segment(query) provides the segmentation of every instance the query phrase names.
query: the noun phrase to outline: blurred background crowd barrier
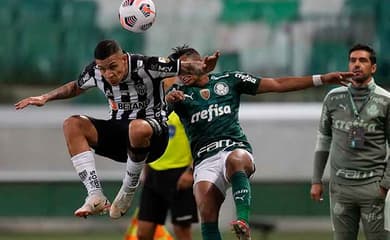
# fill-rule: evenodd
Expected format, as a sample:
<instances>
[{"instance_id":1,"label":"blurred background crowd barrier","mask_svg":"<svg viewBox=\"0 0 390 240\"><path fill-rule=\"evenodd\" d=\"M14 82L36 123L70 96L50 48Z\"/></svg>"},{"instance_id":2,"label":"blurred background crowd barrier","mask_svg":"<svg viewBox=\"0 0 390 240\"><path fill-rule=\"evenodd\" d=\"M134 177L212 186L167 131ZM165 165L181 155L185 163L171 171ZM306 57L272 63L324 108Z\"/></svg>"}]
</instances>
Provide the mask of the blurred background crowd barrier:
<instances>
[{"instance_id":1,"label":"blurred background crowd barrier","mask_svg":"<svg viewBox=\"0 0 390 240\"><path fill-rule=\"evenodd\" d=\"M93 117L106 116L107 110L105 105L80 107L81 103L104 104L105 98L94 90L63 105L53 104L42 109L30 108L16 113L11 104L19 99L46 91L76 78L86 64L93 60L93 50L98 41L107 38L116 39L126 51L148 55L168 55L173 47L188 44L206 55L220 49L222 54L216 70L242 70L261 76L304 75L347 70L349 47L358 42L372 45L378 53L378 68L376 82L389 89L390 67L390 1L385 0L154 0L157 11L157 21L147 33L135 34L121 29L117 14L121 0L0 0L0 101L3 105L0 110L0 219L5 216L5 221L0 222L0 231L4 223L12 223L9 217L70 217L75 209L83 202L84 196L83 188L72 168L61 131L62 121L69 115L90 112ZM286 94L265 94L261 96L243 98L244 102L265 101L269 102L294 101L302 105L257 104L245 106L243 112L243 126L254 146L258 170L255 176L253 189L254 215L292 217L328 217L328 204L314 205L309 198L311 168L316 129L320 113L320 103L329 87L324 87ZM120 185L122 166L98 158L98 165L101 170L108 196L113 197ZM224 209L223 222L230 219L232 210L230 206ZM28 197L29 205L24 204Z\"/></svg>"},{"instance_id":2,"label":"blurred background crowd barrier","mask_svg":"<svg viewBox=\"0 0 390 240\"><path fill-rule=\"evenodd\" d=\"M386 13L390 6L390 2L386 0L330 0L326 1L314 0L171 0L156 0L157 14L156 24L147 32L142 34L131 33L120 28L117 13L120 1L90 0L0 0L0 28L2 35L0 39L0 63L2 67L0 83L10 85L58 85L76 78L85 64L92 60L94 47L98 41L107 38L113 38L119 41L126 51L152 55L168 55L173 47L186 43L196 48L204 55L209 54L218 49L223 53L218 66L219 70L243 70L262 76L299 75L347 69L347 51L356 41L372 45L378 51L378 65L377 82L388 86L385 80L389 78L390 57L387 53L390 49L390 15ZM0 101L10 101L18 97L18 92L7 90L0 99ZM316 94L307 94L307 96L291 98L300 101L318 101L322 98ZM97 101L92 95L78 102ZM276 100L291 100L282 96Z\"/></svg>"}]
</instances>

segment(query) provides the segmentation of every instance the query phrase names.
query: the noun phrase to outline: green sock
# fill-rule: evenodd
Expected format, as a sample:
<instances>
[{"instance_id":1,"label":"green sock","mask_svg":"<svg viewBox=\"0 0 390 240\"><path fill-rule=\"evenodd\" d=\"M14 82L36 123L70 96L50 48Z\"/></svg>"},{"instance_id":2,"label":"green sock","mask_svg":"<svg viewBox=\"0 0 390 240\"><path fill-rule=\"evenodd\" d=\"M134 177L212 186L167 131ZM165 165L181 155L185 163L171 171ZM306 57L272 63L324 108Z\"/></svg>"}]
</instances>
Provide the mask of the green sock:
<instances>
[{"instance_id":1,"label":"green sock","mask_svg":"<svg viewBox=\"0 0 390 240\"><path fill-rule=\"evenodd\" d=\"M210 222L212 223L202 223L201 225L202 239L205 240L222 240L219 230L218 225L218 223L214 222Z\"/></svg>"},{"instance_id":2,"label":"green sock","mask_svg":"<svg viewBox=\"0 0 390 240\"><path fill-rule=\"evenodd\" d=\"M235 203L236 209L236 215L238 220L242 220L246 222L247 223L249 223L250 201L251 203L251 189L249 180L245 172L241 171L235 173L231 176L231 180L233 197Z\"/></svg>"}]
</instances>

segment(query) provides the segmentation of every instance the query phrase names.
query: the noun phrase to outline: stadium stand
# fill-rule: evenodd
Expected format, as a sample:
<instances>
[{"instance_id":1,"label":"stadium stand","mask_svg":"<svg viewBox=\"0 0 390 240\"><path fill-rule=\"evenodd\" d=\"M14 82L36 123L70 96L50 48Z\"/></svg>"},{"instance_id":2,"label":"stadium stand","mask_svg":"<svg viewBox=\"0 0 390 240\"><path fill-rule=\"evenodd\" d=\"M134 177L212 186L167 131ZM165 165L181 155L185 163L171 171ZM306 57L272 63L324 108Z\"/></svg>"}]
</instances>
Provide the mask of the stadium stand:
<instances>
[{"instance_id":1,"label":"stadium stand","mask_svg":"<svg viewBox=\"0 0 390 240\"><path fill-rule=\"evenodd\" d=\"M30 83L38 83L42 84L49 83L57 72L58 74L59 67L58 63L61 47L60 42L61 36L61 32L55 23L47 22L47 18L46 21L39 23L39 26L34 26L34 24L30 24L31 28L22 28L24 29L19 31L20 41L17 47L17 55L19 56L17 64L28 70L19 72L17 81L29 84Z\"/></svg>"},{"instance_id":2,"label":"stadium stand","mask_svg":"<svg viewBox=\"0 0 390 240\"><path fill-rule=\"evenodd\" d=\"M16 18L16 2L18 1L8 0L3 0L1 1L0 2L0 27L3 28L11 25L15 23L14 22Z\"/></svg>"},{"instance_id":3,"label":"stadium stand","mask_svg":"<svg viewBox=\"0 0 390 240\"><path fill-rule=\"evenodd\" d=\"M62 25L65 29L76 28L88 29L90 27L96 26L97 22L97 17L98 5L93 1L85 1L65 0L61 0L59 4L60 5L59 9L59 13L60 19Z\"/></svg>"},{"instance_id":4,"label":"stadium stand","mask_svg":"<svg viewBox=\"0 0 390 240\"><path fill-rule=\"evenodd\" d=\"M383 80L389 77L390 58L387 53L390 49L390 16L387 12L390 2L385 0L334 0L335 4L322 14L320 10L326 8L326 3L314 4L309 0L227 0L194 2L177 0L168 0L163 5L159 5L158 21L149 33L143 34L135 34L121 29L115 17L110 13L117 11L117 5L97 0L0 0L0 30L4 33L0 41L0 64L5 67L0 78L0 82L20 84L45 84L56 85L75 78L85 63L92 59L92 49L101 38L113 38L118 40L126 51L162 55L168 54L170 48L186 43L196 48L204 54L209 54L217 48L223 52L217 70L239 69L257 74L274 75L287 74L302 75L311 72L323 72L328 70L345 69L344 56L345 48L358 41L373 45L378 51L378 80L384 84L388 84ZM112 18L112 26L102 26L102 22L108 22L101 19L102 5ZM320 36L321 32L332 35L336 32L344 33L342 37L335 39ZM172 19L171 5L180 7L181 11ZM22 64L24 69L23 74L16 71ZM314 46L303 51L298 50L303 46ZM200 10L193 12L194 7Z\"/></svg>"},{"instance_id":5,"label":"stadium stand","mask_svg":"<svg viewBox=\"0 0 390 240\"><path fill-rule=\"evenodd\" d=\"M123 49L129 52L142 54L144 51L145 35L143 34L133 33L129 32L118 26L105 31L105 38L109 38L114 39L121 45Z\"/></svg>"},{"instance_id":6,"label":"stadium stand","mask_svg":"<svg viewBox=\"0 0 390 240\"><path fill-rule=\"evenodd\" d=\"M279 1L269 0L254 1L248 0L224 0L223 3L223 10L220 19L223 23L224 22L235 24L239 22L258 21L265 21L272 25L282 22L295 20L299 14L299 0L283 0Z\"/></svg>"},{"instance_id":7,"label":"stadium stand","mask_svg":"<svg viewBox=\"0 0 390 240\"><path fill-rule=\"evenodd\" d=\"M240 69L241 69L240 58L239 60L240 55L236 52L230 52L226 53L225 51L225 53L221 55L219 60L218 63L219 68L224 70L225 71L234 71Z\"/></svg>"}]
</instances>

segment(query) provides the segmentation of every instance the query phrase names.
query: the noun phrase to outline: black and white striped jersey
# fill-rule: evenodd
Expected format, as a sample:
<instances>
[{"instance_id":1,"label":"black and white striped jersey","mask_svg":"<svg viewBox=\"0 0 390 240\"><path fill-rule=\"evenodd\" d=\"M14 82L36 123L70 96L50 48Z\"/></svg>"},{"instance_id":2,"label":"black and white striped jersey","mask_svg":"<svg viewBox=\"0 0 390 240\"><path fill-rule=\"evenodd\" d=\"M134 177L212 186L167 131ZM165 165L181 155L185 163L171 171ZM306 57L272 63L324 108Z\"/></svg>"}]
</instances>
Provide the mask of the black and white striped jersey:
<instances>
[{"instance_id":1,"label":"black and white striped jersey","mask_svg":"<svg viewBox=\"0 0 390 240\"><path fill-rule=\"evenodd\" d=\"M98 87L107 97L110 108L110 115L111 119L121 120L126 119L153 118L159 121L166 121L166 109L162 84L164 78L178 75L180 67L180 61L173 60L162 57L150 57L128 53L129 73L126 79L122 80L119 85L115 86L110 85L97 69L95 61L85 67L77 82L78 87L82 89L88 89L94 87Z\"/></svg>"}]
</instances>

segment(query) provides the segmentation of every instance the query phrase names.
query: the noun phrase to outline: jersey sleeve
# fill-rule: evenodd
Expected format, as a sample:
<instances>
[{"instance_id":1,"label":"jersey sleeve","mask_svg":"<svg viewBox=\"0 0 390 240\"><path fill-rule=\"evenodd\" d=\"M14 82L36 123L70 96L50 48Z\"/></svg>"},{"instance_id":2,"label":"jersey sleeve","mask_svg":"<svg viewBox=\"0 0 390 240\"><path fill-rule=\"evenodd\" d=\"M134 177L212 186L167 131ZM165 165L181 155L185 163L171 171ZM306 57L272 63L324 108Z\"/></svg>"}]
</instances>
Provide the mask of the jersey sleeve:
<instances>
[{"instance_id":1,"label":"jersey sleeve","mask_svg":"<svg viewBox=\"0 0 390 240\"><path fill-rule=\"evenodd\" d=\"M332 136L332 120L328 106L329 104L328 100L329 98L329 93L325 98L322 109L321 114L319 128L318 130L322 135L330 137Z\"/></svg>"},{"instance_id":2,"label":"jersey sleeve","mask_svg":"<svg viewBox=\"0 0 390 240\"><path fill-rule=\"evenodd\" d=\"M233 79L235 80L237 89L239 92L245 94L256 95L259 84L260 84L261 78L256 77L248 73L242 72L232 72L229 74L233 75Z\"/></svg>"},{"instance_id":3,"label":"jersey sleeve","mask_svg":"<svg viewBox=\"0 0 390 240\"><path fill-rule=\"evenodd\" d=\"M85 67L83 71L79 76L78 80L76 81L78 87L85 90L94 87L98 86L97 85L95 77L95 66L96 66L95 62L92 62L92 63Z\"/></svg>"},{"instance_id":4,"label":"jersey sleeve","mask_svg":"<svg viewBox=\"0 0 390 240\"><path fill-rule=\"evenodd\" d=\"M143 68L153 79L159 78L159 79L168 77L177 76L179 72L180 66L180 60L174 60L170 58L162 57L150 57L138 55L136 57L133 55L131 56L132 60L132 68L133 70L135 66L137 68L135 69Z\"/></svg>"},{"instance_id":5,"label":"jersey sleeve","mask_svg":"<svg viewBox=\"0 0 390 240\"><path fill-rule=\"evenodd\" d=\"M317 139L316 143L315 152L323 151L328 152L329 152L331 140L332 138L332 118L331 118L328 106L329 93L325 99L323 103L321 114L320 121L317 133Z\"/></svg>"},{"instance_id":6,"label":"jersey sleeve","mask_svg":"<svg viewBox=\"0 0 390 240\"><path fill-rule=\"evenodd\" d=\"M327 103L328 95L324 101L321 114L319 127L317 133L317 139L315 148L315 152L313 166L312 184L321 183L323 175L328 159L331 142L332 135L331 130L331 124L332 126L331 118L329 114Z\"/></svg>"}]
</instances>

